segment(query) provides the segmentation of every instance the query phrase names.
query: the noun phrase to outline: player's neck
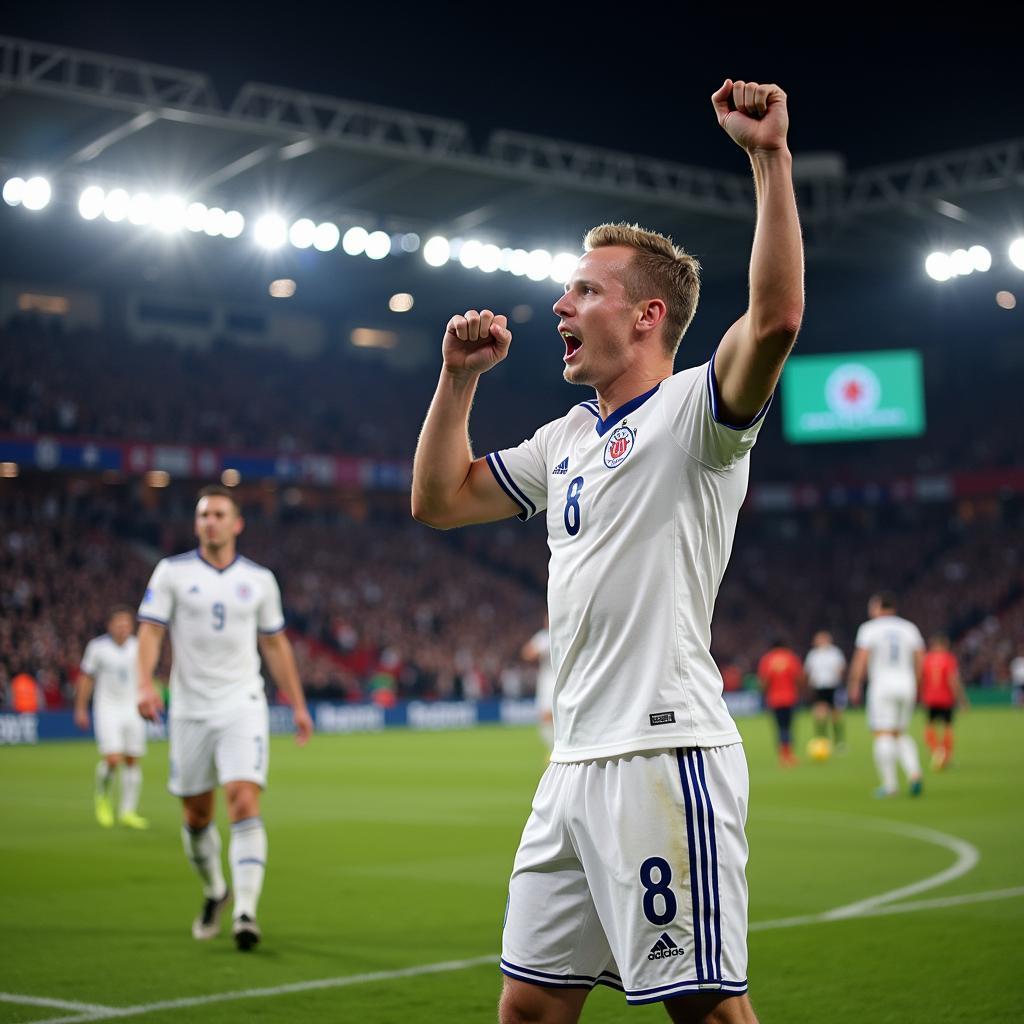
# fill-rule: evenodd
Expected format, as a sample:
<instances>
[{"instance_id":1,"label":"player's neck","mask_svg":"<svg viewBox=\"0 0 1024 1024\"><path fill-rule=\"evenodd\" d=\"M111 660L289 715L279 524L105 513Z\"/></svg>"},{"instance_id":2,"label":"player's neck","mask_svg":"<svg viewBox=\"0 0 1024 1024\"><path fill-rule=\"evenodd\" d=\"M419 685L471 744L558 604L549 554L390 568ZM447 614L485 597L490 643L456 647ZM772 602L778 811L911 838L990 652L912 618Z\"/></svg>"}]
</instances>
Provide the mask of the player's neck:
<instances>
[{"instance_id":1,"label":"player's neck","mask_svg":"<svg viewBox=\"0 0 1024 1024\"><path fill-rule=\"evenodd\" d=\"M632 367L613 381L596 388L601 419L606 420L618 410L634 399L650 391L672 374L672 364L659 364L654 366Z\"/></svg>"},{"instance_id":2,"label":"player's neck","mask_svg":"<svg viewBox=\"0 0 1024 1024\"><path fill-rule=\"evenodd\" d=\"M200 545L200 555L207 562L218 569L223 569L229 566L236 558L236 546L232 543L215 548Z\"/></svg>"}]
</instances>

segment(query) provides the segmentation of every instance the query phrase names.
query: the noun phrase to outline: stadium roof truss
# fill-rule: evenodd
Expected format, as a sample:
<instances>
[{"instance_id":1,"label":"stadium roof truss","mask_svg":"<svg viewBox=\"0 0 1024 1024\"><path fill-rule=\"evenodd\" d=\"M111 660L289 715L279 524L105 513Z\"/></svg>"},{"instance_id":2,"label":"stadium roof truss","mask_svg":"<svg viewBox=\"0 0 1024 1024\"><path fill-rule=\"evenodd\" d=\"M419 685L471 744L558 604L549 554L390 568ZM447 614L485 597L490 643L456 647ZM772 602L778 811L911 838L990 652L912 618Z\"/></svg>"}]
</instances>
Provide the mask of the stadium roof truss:
<instances>
[{"instance_id":1,"label":"stadium roof truss","mask_svg":"<svg viewBox=\"0 0 1024 1024\"><path fill-rule=\"evenodd\" d=\"M462 122L258 83L245 83L230 104L224 105L206 74L0 35L0 128L6 141L0 160L9 168L40 167L53 176L103 182L177 170L182 186L199 199L251 205L254 196L283 195L306 204L295 214L375 223L386 229L454 233L473 230L500 244L559 243L574 247L583 229L600 220L637 219L669 230L706 259L745 258L753 213L753 193L749 177L505 130L495 130L480 144ZM874 262L894 249L919 254L926 241L1005 224L1006 194L1024 195L1024 138L852 172L833 154L800 158L795 168L810 257L843 263Z\"/></svg>"}]
</instances>

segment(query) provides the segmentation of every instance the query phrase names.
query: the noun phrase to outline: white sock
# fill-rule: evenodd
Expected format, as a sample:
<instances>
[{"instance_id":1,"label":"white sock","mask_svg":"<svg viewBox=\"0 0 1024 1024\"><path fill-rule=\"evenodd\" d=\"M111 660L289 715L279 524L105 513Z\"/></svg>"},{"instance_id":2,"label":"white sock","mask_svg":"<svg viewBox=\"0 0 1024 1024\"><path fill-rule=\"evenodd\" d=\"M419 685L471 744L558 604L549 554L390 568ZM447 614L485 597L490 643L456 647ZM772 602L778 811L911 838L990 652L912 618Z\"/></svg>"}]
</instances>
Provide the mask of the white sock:
<instances>
[{"instance_id":1,"label":"white sock","mask_svg":"<svg viewBox=\"0 0 1024 1024\"><path fill-rule=\"evenodd\" d=\"M204 894L207 898L220 899L227 890L221 863L221 837L213 821L205 829L193 830L183 824L182 835L185 854L202 880Z\"/></svg>"},{"instance_id":2,"label":"white sock","mask_svg":"<svg viewBox=\"0 0 1024 1024\"><path fill-rule=\"evenodd\" d=\"M875 763L883 789L887 792L896 792L898 788L896 768L897 754L897 745L895 737L888 735L880 735L875 737L874 744L874 757Z\"/></svg>"},{"instance_id":3,"label":"white sock","mask_svg":"<svg viewBox=\"0 0 1024 1024\"><path fill-rule=\"evenodd\" d=\"M121 772L121 787L120 808L119 812L122 816L126 814L133 814L137 811L142 783L142 772L139 764L125 765Z\"/></svg>"},{"instance_id":4,"label":"white sock","mask_svg":"<svg viewBox=\"0 0 1024 1024\"><path fill-rule=\"evenodd\" d=\"M236 919L243 914L255 919L257 906L263 884L267 854L267 836L261 817L251 817L232 824L232 832L229 853L234 890L234 915Z\"/></svg>"},{"instance_id":5,"label":"white sock","mask_svg":"<svg viewBox=\"0 0 1024 1024\"><path fill-rule=\"evenodd\" d=\"M107 762L106 760L102 760L96 765L95 776L95 780L96 794L101 797L107 797L113 780L114 771Z\"/></svg>"},{"instance_id":6,"label":"white sock","mask_svg":"<svg viewBox=\"0 0 1024 1024\"><path fill-rule=\"evenodd\" d=\"M915 742L909 735L903 734L897 738L896 742L900 764L909 780L913 781L921 776L921 769L917 747Z\"/></svg>"}]
</instances>

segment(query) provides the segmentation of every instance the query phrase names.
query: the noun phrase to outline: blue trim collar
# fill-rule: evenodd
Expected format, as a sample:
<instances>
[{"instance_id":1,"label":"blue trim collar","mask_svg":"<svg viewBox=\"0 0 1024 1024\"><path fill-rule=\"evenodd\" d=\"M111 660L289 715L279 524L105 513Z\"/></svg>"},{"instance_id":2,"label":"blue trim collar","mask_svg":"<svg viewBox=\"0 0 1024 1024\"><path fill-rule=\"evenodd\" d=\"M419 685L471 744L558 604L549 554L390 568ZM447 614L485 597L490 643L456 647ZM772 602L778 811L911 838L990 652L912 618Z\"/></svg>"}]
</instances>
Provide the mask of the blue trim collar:
<instances>
[{"instance_id":1,"label":"blue trim collar","mask_svg":"<svg viewBox=\"0 0 1024 1024\"><path fill-rule=\"evenodd\" d=\"M617 423L644 404L649 399L654 396L660 387L661 381L650 390L630 400L620 407L605 420L601 419L599 413L595 414L596 418L595 430L599 436L603 436L615 427Z\"/></svg>"},{"instance_id":2,"label":"blue trim collar","mask_svg":"<svg viewBox=\"0 0 1024 1024\"><path fill-rule=\"evenodd\" d=\"M224 573L234 565L242 557L236 552L235 556L230 563L222 568L217 567L203 557L199 548L195 549L195 555L198 559L201 562L220 574Z\"/></svg>"}]
</instances>

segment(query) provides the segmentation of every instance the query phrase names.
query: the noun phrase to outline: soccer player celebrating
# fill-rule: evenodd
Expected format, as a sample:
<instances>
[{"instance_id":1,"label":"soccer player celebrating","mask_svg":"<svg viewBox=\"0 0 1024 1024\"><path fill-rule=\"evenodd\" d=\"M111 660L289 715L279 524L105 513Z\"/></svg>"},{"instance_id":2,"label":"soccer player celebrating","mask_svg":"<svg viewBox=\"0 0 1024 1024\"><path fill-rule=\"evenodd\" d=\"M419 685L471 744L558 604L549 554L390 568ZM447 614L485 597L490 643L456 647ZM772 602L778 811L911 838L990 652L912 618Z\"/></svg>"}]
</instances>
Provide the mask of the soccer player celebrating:
<instances>
[{"instance_id":1,"label":"soccer player celebrating","mask_svg":"<svg viewBox=\"0 0 1024 1024\"><path fill-rule=\"evenodd\" d=\"M760 658L757 674L763 688L765 704L773 713L776 720L778 749L780 764L785 767L796 766L800 761L792 751L792 723L794 710L799 702L801 685L804 678L804 672L799 657L780 639Z\"/></svg>"},{"instance_id":2,"label":"soccer player celebrating","mask_svg":"<svg viewBox=\"0 0 1024 1024\"><path fill-rule=\"evenodd\" d=\"M117 821L133 829L148 829L148 822L137 813L142 783L142 773L139 761L146 751L145 722L137 709L137 643L134 633L134 611L126 605L111 609L107 623L108 632L89 641L83 655L76 695L74 718L78 727L87 731L90 725L89 700L92 695L95 733L101 757L96 769L95 814L100 826L111 828L115 821L110 792L114 778L120 768L120 797Z\"/></svg>"},{"instance_id":3,"label":"soccer player celebrating","mask_svg":"<svg viewBox=\"0 0 1024 1024\"><path fill-rule=\"evenodd\" d=\"M710 653L710 621L748 481L750 451L804 312L802 247L792 180L786 95L778 86L728 80L710 98L720 126L750 157L758 201L747 311L728 329L709 362L673 375L674 355L695 311L699 288L699 264L664 236L629 225L603 225L588 232L583 255L553 308L564 345L564 378L597 392L519 446L474 459L468 440L468 416L480 375L505 358L512 340L505 316L474 310L450 318L442 345L443 367L413 462L412 512L417 519L440 528L546 513L550 553L548 597L553 668L555 743L515 860L503 937L501 1021L576 1022L589 989L599 982L623 988L630 1003L663 1001L673 1021L751 1022L756 1020L746 992L747 848L744 831L749 785L741 738L722 698L723 682Z\"/></svg>"},{"instance_id":4,"label":"soccer player celebrating","mask_svg":"<svg viewBox=\"0 0 1024 1024\"><path fill-rule=\"evenodd\" d=\"M837 751L844 748L844 728L841 707L838 698L846 667L846 660L841 650L834 644L831 634L827 631L818 631L813 637L811 649L805 657L804 670L813 694L813 710L815 737L827 738L829 719L831 714L833 738Z\"/></svg>"},{"instance_id":5,"label":"soccer player celebrating","mask_svg":"<svg viewBox=\"0 0 1024 1024\"><path fill-rule=\"evenodd\" d=\"M874 735L874 758L881 784L875 795L881 797L893 796L897 791L897 761L906 773L911 795L918 796L922 790L920 762L915 742L907 732L915 705L921 671L924 642L919 630L914 624L896 615L896 600L890 593L880 593L871 597L868 604L869 620L858 628L849 677L849 697L853 704L859 703L866 674L868 679L867 712L869 725Z\"/></svg>"},{"instance_id":6,"label":"soccer player celebrating","mask_svg":"<svg viewBox=\"0 0 1024 1024\"><path fill-rule=\"evenodd\" d=\"M941 770L951 763L954 742L953 731L953 717L956 706L967 707L968 701L961 680L957 659L950 649L949 638L942 634L934 634L929 641L929 647L922 660L921 675L921 701L927 710L928 722L925 732L925 740L931 752L931 762L933 770ZM944 724L941 741L937 735L935 723L940 721Z\"/></svg>"},{"instance_id":7,"label":"soccer player celebrating","mask_svg":"<svg viewBox=\"0 0 1024 1024\"><path fill-rule=\"evenodd\" d=\"M194 516L199 549L158 562L139 610L139 711L147 718L157 718L164 704L152 681L165 631L170 628L173 652L170 682L170 791L182 799L184 816L182 835L185 853L203 882L204 904L191 929L195 939L210 939L218 933L221 914L231 895L222 871L220 834L213 820L215 785L224 786L231 828L229 855L234 891L234 937L239 950L249 950L262 939L255 915L263 883L268 841L260 813L260 794L267 777L269 725L259 654L292 705L298 742L303 745L313 732L290 643L285 635L279 588L271 571L236 554L236 540L244 526L239 507L229 489L210 486L201 491Z\"/></svg>"}]
</instances>

